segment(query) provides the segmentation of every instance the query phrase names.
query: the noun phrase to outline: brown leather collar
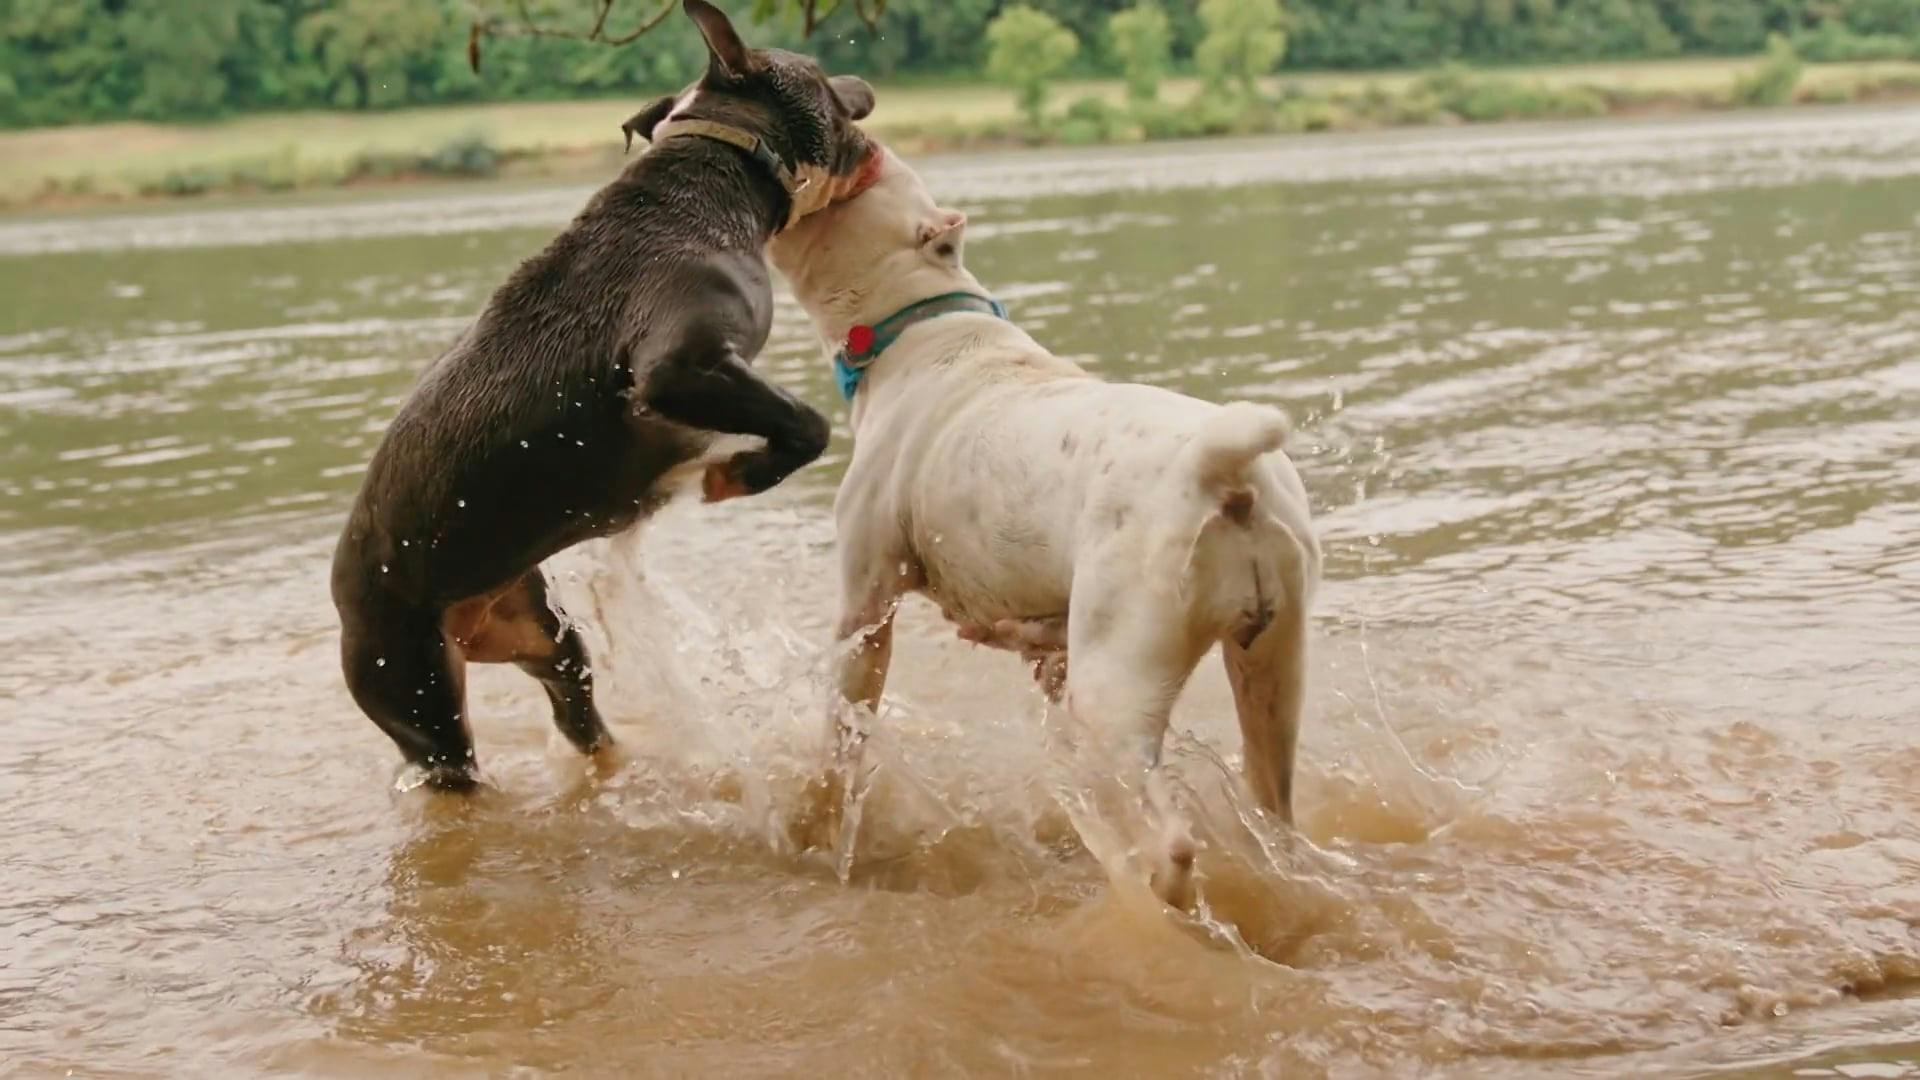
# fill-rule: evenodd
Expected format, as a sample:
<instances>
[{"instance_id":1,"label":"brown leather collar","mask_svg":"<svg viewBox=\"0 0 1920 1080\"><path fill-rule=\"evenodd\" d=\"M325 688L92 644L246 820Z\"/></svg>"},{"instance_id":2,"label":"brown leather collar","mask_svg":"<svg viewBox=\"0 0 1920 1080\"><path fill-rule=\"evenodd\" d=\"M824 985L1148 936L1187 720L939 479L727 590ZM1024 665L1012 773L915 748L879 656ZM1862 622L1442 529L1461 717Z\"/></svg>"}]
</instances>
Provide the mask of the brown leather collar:
<instances>
[{"instance_id":1,"label":"brown leather collar","mask_svg":"<svg viewBox=\"0 0 1920 1080\"><path fill-rule=\"evenodd\" d=\"M672 138L687 136L703 137L722 142L742 150L768 170L789 196L790 204L789 216L780 229L791 225L805 213L803 196L815 181L813 177L797 177L794 170L758 136L741 128L713 121L694 119L669 120L656 128L650 141L655 145Z\"/></svg>"}]
</instances>

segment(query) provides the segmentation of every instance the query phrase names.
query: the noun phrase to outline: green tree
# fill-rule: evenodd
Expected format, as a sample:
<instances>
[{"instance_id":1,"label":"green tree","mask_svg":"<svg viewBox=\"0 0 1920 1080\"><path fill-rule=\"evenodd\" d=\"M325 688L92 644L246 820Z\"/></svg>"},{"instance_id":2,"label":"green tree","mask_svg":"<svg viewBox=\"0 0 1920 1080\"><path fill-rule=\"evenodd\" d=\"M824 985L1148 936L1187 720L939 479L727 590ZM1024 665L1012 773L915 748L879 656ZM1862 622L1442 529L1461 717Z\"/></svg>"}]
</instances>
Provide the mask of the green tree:
<instances>
[{"instance_id":1,"label":"green tree","mask_svg":"<svg viewBox=\"0 0 1920 1080\"><path fill-rule=\"evenodd\" d=\"M675 0L0 0L0 127L127 119L182 119L236 111L429 102L649 95L684 84L703 69L705 49ZM1243 91L1275 67L1428 68L1454 61L1501 64L1622 57L1757 53L1775 32L1802 46L1804 59L1860 59L1920 52L1920 0L1282 0L1284 25L1272 0L1151 0L1164 10L1174 56L1197 61L1215 84ZM794 48L817 55L829 70L978 77L988 57L983 28L1004 5L1017 4L1057 20L1079 42L1100 40L1099 62L1127 74L1137 101L1153 73L1150 16L1111 17L1141 0L757 0L723 0L754 44ZM1021 88L1057 75L1060 66L1021 62L996 74ZM465 46L476 22L483 26L480 75L470 71ZM1786 82L1778 75L1750 91L1764 97ZM820 28L807 34L809 8ZM879 21L870 34L861 13Z\"/></svg>"},{"instance_id":2,"label":"green tree","mask_svg":"<svg viewBox=\"0 0 1920 1080\"><path fill-rule=\"evenodd\" d=\"M1200 0L1199 11L1206 35L1196 49L1195 61L1210 88L1223 91L1230 82L1237 82L1242 93L1249 97L1257 95L1257 79L1272 71L1285 52L1286 38L1281 28L1281 12L1277 0Z\"/></svg>"},{"instance_id":3,"label":"green tree","mask_svg":"<svg viewBox=\"0 0 1920 1080\"><path fill-rule=\"evenodd\" d=\"M455 48L443 10L436 5L415 0L342 0L307 16L298 26L301 39L314 53L334 84L333 101L361 108L407 100L411 75L426 54Z\"/></svg>"},{"instance_id":4,"label":"green tree","mask_svg":"<svg viewBox=\"0 0 1920 1080\"><path fill-rule=\"evenodd\" d=\"M128 110L135 115L156 118L212 115L225 110L230 90L223 61L237 51L244 9L252 7L251 0L202 0L186 7L164 0L133 0L121 11L120 27L129 59L138 74L138 86Z\"/></svg>"},{"instance_id":5,"label":"green tree","mask_svg":"<svg viewBox=\"0 0 1920 1080\"><path fill-rule=\"evenodd\" d=\"M1013 86L1017 92L1019 104L1031 123L1037 126L1042 122L1049 81L1074 58L1078 51L1078 40L1074 34L1051 16L1027 6L1009 7L986 26L986 38L989 50L987 72L990 77Z\"/></svg>"},{"instance_id":6,"label":"green tree","mask_svg":"<svg viewBox=\"0 0 1920 1080\"><path fill-rule=\"evenodd\" d=\"M1157 99L1160 82L1169 64L1172 38L1170 20L1154 0L1142 0L1134 8L1114 14L1108 24L1111 51L1124 72L1129 100L1139 104L1150 104Z\"/></svg>"},{"instance_id":7,"label":"green tree","mask_svg":"<svg viewBox=\"0 0 1920 1080\"><path fill-rule=\"evenodd\" d=\"M0 111L9 125L55 124L82 118L124 119L139 77L123 47L119 24L107 11L104 0L6 0L0 3Z\"/></svg>"}]
</instances>

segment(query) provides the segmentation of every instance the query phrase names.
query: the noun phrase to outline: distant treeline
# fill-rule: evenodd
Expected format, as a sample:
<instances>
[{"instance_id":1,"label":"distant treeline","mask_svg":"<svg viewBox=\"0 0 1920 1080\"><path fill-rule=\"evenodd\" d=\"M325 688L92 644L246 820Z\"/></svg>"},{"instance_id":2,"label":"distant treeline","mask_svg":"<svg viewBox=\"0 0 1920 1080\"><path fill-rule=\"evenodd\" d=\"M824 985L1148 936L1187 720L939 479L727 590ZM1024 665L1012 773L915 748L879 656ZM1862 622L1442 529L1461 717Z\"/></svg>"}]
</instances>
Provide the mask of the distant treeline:
<instances>
[{"instance_id":1,"label":"distant treeline","mask_svg":"<svg viewBox=\"0 0 1920 1080\"><path fill-rule=\"evenodd\" d=\"M633 44L617 48L554 37L501 36L488 41L478 76L467 68L467 30L478 12L514 20L520 5L500 0L0 0L0 126L18 127L83 121L197 119L244 111L331 107L361 109L460 101L573 98L677 87L696 75L703 55L687 21L673 16ZM1756 53L1774 32L1790 37L1808 60L1912 57L1920 47L1920 0L1283 0L1287 38L1283 69L1428 67L1450 61L1486 64ZM1011 0L888 0L877 36L846 11L829 18L807 41L779 0L758 2L777 11L751 38L813 52L832 69L882 76L975 77L983 70L984 27ZM1104 42L1107 17L1133 0L1024 0L1070 27L1084 44L1077 61L1086 75L1119 70ZM1186 63L1200 34L1195 0L1164 0L1173 30L1175 63ZM526 6L543 25L584 26L599 6L590 0L530 0ZM617 0L613 20L630 25L657 8L656 0Z\"/></svg>"}]
</instances>

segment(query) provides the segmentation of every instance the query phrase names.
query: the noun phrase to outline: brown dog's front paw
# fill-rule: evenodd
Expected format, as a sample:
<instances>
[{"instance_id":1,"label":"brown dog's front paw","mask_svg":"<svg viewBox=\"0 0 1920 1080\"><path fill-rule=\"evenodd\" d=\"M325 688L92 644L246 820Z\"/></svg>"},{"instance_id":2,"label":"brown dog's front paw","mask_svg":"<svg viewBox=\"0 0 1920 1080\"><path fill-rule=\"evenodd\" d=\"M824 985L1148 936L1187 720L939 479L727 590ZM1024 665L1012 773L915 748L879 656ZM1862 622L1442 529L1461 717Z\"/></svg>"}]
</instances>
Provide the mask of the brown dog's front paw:
<instances>
[{"instance_id":1,"label":"brown dog's front paw","mask_svg":"<svg viewBox=\"0 0 1920 1080\"><path fill-rule=\"evenodd\" d=\"M710 464L704 472L702 486L704 502L711 503L752 494L750 490L734 476L729 462Z\"/></svg>"}]
</instances>

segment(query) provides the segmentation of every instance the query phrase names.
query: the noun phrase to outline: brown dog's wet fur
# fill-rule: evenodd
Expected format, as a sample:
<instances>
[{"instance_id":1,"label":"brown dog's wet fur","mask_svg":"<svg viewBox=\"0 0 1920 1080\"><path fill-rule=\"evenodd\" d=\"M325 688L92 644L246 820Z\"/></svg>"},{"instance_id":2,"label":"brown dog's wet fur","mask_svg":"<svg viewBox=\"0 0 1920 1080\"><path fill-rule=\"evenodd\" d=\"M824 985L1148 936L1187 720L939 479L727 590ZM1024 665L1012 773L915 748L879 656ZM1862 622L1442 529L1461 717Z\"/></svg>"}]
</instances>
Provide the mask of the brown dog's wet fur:
<instances>
[{"instance_id":1,"label":"brown dog's wet fur","mask_svg":"<svg viewBox=\"0 0 1920 1080\"><path fill-rule=\"evenodd\" d=\"M763 492L824 451L830 430L824 417L748 367L769 333L772 305L762 247L789 214L790 197L767 168L736 147L702 137L678 137L654 147L593 197L571 225L501 285L463 336L424 372L376 451L335 553L331 590L341 617L343 668L355 700L435 786L463 790L476 781L476 762L464 704L464 663L513 662L545 684L559 729L580 752L593 753L611 740L593 702L590 662L580 636L551 604L538 563L578 541L628 529L665 498L657 484L670 470L699 457L717 434L759 436L765 444L709 467L703 486L709 500ZM645 138L669 115L722 122L755 134L791 167L823 166L838 187L870 172L871 144L853 123L872 109L872 91L857 78L827 78L810 59L781 51L747 49L719 11L702 0L684 0L711 49L709 71L691 92L658 100L626 123Z\"/></svg>"}]
</instances>

